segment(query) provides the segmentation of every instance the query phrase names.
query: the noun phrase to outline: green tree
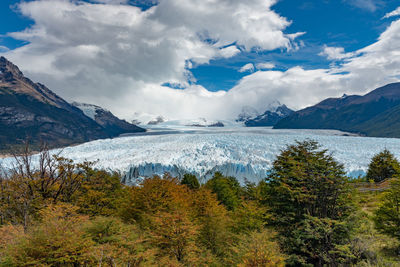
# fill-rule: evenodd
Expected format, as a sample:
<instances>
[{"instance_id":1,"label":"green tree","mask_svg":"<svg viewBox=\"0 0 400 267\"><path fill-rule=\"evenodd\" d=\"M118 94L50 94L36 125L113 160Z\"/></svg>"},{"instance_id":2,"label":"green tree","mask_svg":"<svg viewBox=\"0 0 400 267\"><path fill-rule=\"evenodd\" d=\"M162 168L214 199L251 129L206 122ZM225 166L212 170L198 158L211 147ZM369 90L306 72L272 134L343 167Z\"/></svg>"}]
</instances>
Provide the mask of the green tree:
<instances>
[{"instance_id":1,"label":"green tree","mask_svg":"<svg viewBox=\"0 0 400 267\"><path fill-rule=\"evenodd\" d=\"M182 185L186 185L187 186L191 189L198 189L200 188L200 184L196 176L192 174L184 174L184 176L181 182Z\"/></svg>"},{"instance_id":2,"label":"green tree","mask_svg":"<svg viewBox=\"0 0 400 267\"><path fill-rule=\"evenodd\" d=\"M349 246L351 224L345 225L349 227L336 227L346 221L354 208L351 196L351 191L347 183L347 179L344 174L343 166L336 162L326 150L321 150L320 146L314 141L308 140L289 146L278 155L270 174L263 186L265 201L268 205L271 213L270 222L276 226L280 233L285 251L292 256L288 260L288 265L312 264L319 266L332 264L344 258L348 259L349 255L339 255L338 251L346 251L343 246ZM305 247L309 250L308 254L303 252ZM311 231L312 225L316 227L315 232ZM340 235L341 238L332 238Z\"/></svg>"},{"instance_id":3,"label":"green tree","mask_svg":"<svg viewBox=\"0 0 400 267\"><path fill-rule=\"evenodd\" d=\"M400 164L394 156L389 150L386 149L381 152L375 155L372 159L369 165L366 178L369 180L373 180L376 182L380 182L386 179L391 178L395 175L400 174Z\"/></svg>"},{"instance_id":4,"label":"green tree","mask_svg":"<svg viewBox=\"0 0 400 267\"><path fill-rule=\"evenodd\" d=\"M232 225L232 221L225 206L220 204L215 195L208 189L203 187L199 190L195 191L193 207L196 220L197 220L200 225L198 239L198 243L207 248L214 255L222 259L228 254L229 247L233 240L233 236L231 232Z\"/></svg>"},{"instance_id":5,"label":"green tree","mask_svg":"<svg viewBox=\"0 0 400 267\"><path fill-rule=\"evenodd\" d=\"M217 195L218 200L227 207L228 210L234 210L241 202L241 197L242 189L239 183L236 178L232 177L225 177L220 172L216 172L213 178L208 181L205 185L206 188L208 188Z\"/></svg>"},{"instance_id":6,"label":"green tree","mask_svg":"<svg viewBox=\"0 0 400 267\"><path fill-rule=\"evenodd\" d=\"M375 212L374 220L376 225L377 229L383 233L387 234L400 240L400 178L397 178L391 182L391 187L389 191L384 195L382 204Z\"/></svg>"}]
</instances>

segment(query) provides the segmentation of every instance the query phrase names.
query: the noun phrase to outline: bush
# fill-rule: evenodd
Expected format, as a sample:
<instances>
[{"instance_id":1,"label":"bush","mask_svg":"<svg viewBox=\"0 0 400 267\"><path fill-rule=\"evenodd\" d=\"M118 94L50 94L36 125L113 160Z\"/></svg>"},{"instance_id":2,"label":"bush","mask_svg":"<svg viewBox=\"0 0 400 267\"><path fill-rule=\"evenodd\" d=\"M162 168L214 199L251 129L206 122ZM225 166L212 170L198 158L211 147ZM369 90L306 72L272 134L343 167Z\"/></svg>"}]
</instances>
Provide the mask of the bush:
<instances>
[{"instance_id":1,"label":"bush","mask_svg":"<svg viewBox=\"0 0 400 267\"><path fill-rule=\"evenodd\" d=\"M389 150L386 149L374 156L370 162L366 177L367 180L372 180L375 182L380 182L386 179L392 178L394 176L400 174L400 164L394 156Z\"/></svg>"},{"instance_id":2,"label":"bush","mask_svg":"<svg viewBox=\"0 0 400 267\"><path fill-rule=\"evenodd\" d=\"M379 208L375 211L375 215L374 219L377 229L381 232L387 234L400 240L400 178L396 178L395 180L391 182L391 187L389 191L385 194L383 198L383 202Z\"/></svg>"}]
</instances>

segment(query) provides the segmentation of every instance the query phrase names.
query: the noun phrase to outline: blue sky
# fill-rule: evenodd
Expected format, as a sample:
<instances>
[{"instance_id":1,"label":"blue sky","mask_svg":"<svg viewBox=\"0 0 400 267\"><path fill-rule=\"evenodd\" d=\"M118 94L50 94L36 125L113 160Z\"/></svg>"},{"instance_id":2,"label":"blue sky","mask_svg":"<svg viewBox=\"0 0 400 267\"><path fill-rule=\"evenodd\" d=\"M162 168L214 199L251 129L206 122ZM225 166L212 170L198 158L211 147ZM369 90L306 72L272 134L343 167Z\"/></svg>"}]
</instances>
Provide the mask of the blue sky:
<instances>
[{"instance_id":1,"label":"blue sky","mask_svg":"<svg viewBox=\"0 0 400 267\"><path fill-rule=\"evenodd\" d=\"M312 0L308 1L290 0L281 0L272 8L279 14L289 19L292 23L285 31L286 33L307 32L300 39L304 42L304 46L294 51L283 51L279 49L272 51L260 51L246 52L232 58L226 59L213 60L208 64L200 64L191 70L197 83L211 91L228 90L234 86L239 80L248 74L237 72L246 63L272 62L276 65L276 69L283 70L299 65L305 68L321 68L328 67L331 62L324 57L318 55L324 45L342 47L347 51L354 51L373 43L389 24L391 20L382 20L383 16L397 8L398 0L368 0L364 1L360 0ZM32 25L33 21L19 13L15 5L20 1L2 0L0 4L0 16L3 20L0 24L0 32L3 36L0 40L0 45L12 49L25 45L26 41L16 40L10 37L4 37L5 33L21 31ZM154 4L144 1L136 0L129 3L146 9ZM372 3L373 7L365 3Z\"/></svg>"},{"instance_id":2,"label":"blue sky","mask_svg":"<svg viewBox=\"0 0 400 267\"><path fill-rule=\"evenodd\" d=\"M258 53L247 53L228 60L218 60L206 65L199 66L192 71L198 83L210 90L230 89L247 73L238 73L237 69L250 62L258 62L271 61L275 63L278 69L286 69L300 64L305 68L328 67L331 62L324 57L318 55L324 45L344 47L346 51L354 51L373 43L391 21L381 19L385 14L397 8L399 2L395 0L376 1L376 11L368 8L355 5L352 1L326 0L301 1L297 0L281 0L272 8L278 13L287 18L293 22L284 32L307 32L301 39L306 45L296 51L270 51Z\"/></svg>"},{"instance_id":3,"label":"blue sky","mask_svg":"<svg viewBox=\"0 0 400 267\"><path fill-rule=\"evenodd\" d=\"M344 94L362 94L386 83L400 80L400 17L396 14L383 18L387 14L398 9L400 15L400 4L398 0L278 0L247 0L245 6L243 0L163 0L159 2L155 0L27 0L23 1L1 0L0 5L0 55L4 55L20 67L29 78L45 84L67 100L76 100L101 105L128 119L132 119L137 112L160 114L173 118L207 116L211 117L220 116L227 118L236 116L244 106L251 106L262 112L271 102L278 101L296 109L313 104L327 97L335 97ZM264 68L257 68L258 64L271 65ZM251 66L246 70L241 70L244 65Z\"/></svg>"}]
</instances>

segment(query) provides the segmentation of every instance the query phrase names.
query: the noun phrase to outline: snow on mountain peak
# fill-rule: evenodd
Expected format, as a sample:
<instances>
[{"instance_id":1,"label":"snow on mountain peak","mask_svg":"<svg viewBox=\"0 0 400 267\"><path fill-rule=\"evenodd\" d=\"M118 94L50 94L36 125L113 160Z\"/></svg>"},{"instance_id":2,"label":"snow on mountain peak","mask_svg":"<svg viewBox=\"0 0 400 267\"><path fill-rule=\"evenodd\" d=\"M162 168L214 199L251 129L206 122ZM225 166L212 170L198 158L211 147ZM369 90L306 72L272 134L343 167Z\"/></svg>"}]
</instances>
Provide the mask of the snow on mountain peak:
<instances>
[{"instance_id":1,"label":"snow on mountain peak","mask_svg":"<svg viewBox=\"0 0 400 267\"><path fill-rule=\"evenodd\" d=\"M78 108L83 111L84 114L88 117L94 120L96 120L95 119L97 112L102 110L103 111L109 112L109 111L99 106L98 106L91 104L77 102L73 102L72 105Z\"/></svg>"}]
</instances>

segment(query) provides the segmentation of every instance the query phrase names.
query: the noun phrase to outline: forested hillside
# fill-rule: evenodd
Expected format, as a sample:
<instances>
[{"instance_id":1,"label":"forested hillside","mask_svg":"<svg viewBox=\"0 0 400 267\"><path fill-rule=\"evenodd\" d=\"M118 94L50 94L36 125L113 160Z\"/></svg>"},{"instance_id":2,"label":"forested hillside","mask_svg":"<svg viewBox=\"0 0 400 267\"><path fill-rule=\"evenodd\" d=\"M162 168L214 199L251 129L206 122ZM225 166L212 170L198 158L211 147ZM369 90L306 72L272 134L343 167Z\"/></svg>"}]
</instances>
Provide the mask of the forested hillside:
<instances>
[{"instance_id":1,"label":"forested hillside","mask_svg":"<svg viewBox=\"0 0 400 267\"><path fill-rule=\"evenodd\" d=\"M94 170L89 162L77 164L67 159L51 155L46 150L41 152L39 164L34 168L28 152L16 158L16 167L10 172L2 173L0 181L0 266L398 266L400 260L396 252L400 246L398 230L400 202L395 200L400 192L399 164L389 151L384 151L372 158L367 178L352 181L344 175L343 167L332 158L328 151L323 150L314 141L305 141L286 147L276 159L269 177L257 184L249 183L242 185L233 177L225 177L218 173L204 184L199 184L197 177L187 174L181 181L167 174L162 177L147 178L140 185L128 186L121 184L119 175L101 170ZM375 191L359 190L367 184L373 184L391 178L391 187Z\"/></svg>"}]
</instances>

